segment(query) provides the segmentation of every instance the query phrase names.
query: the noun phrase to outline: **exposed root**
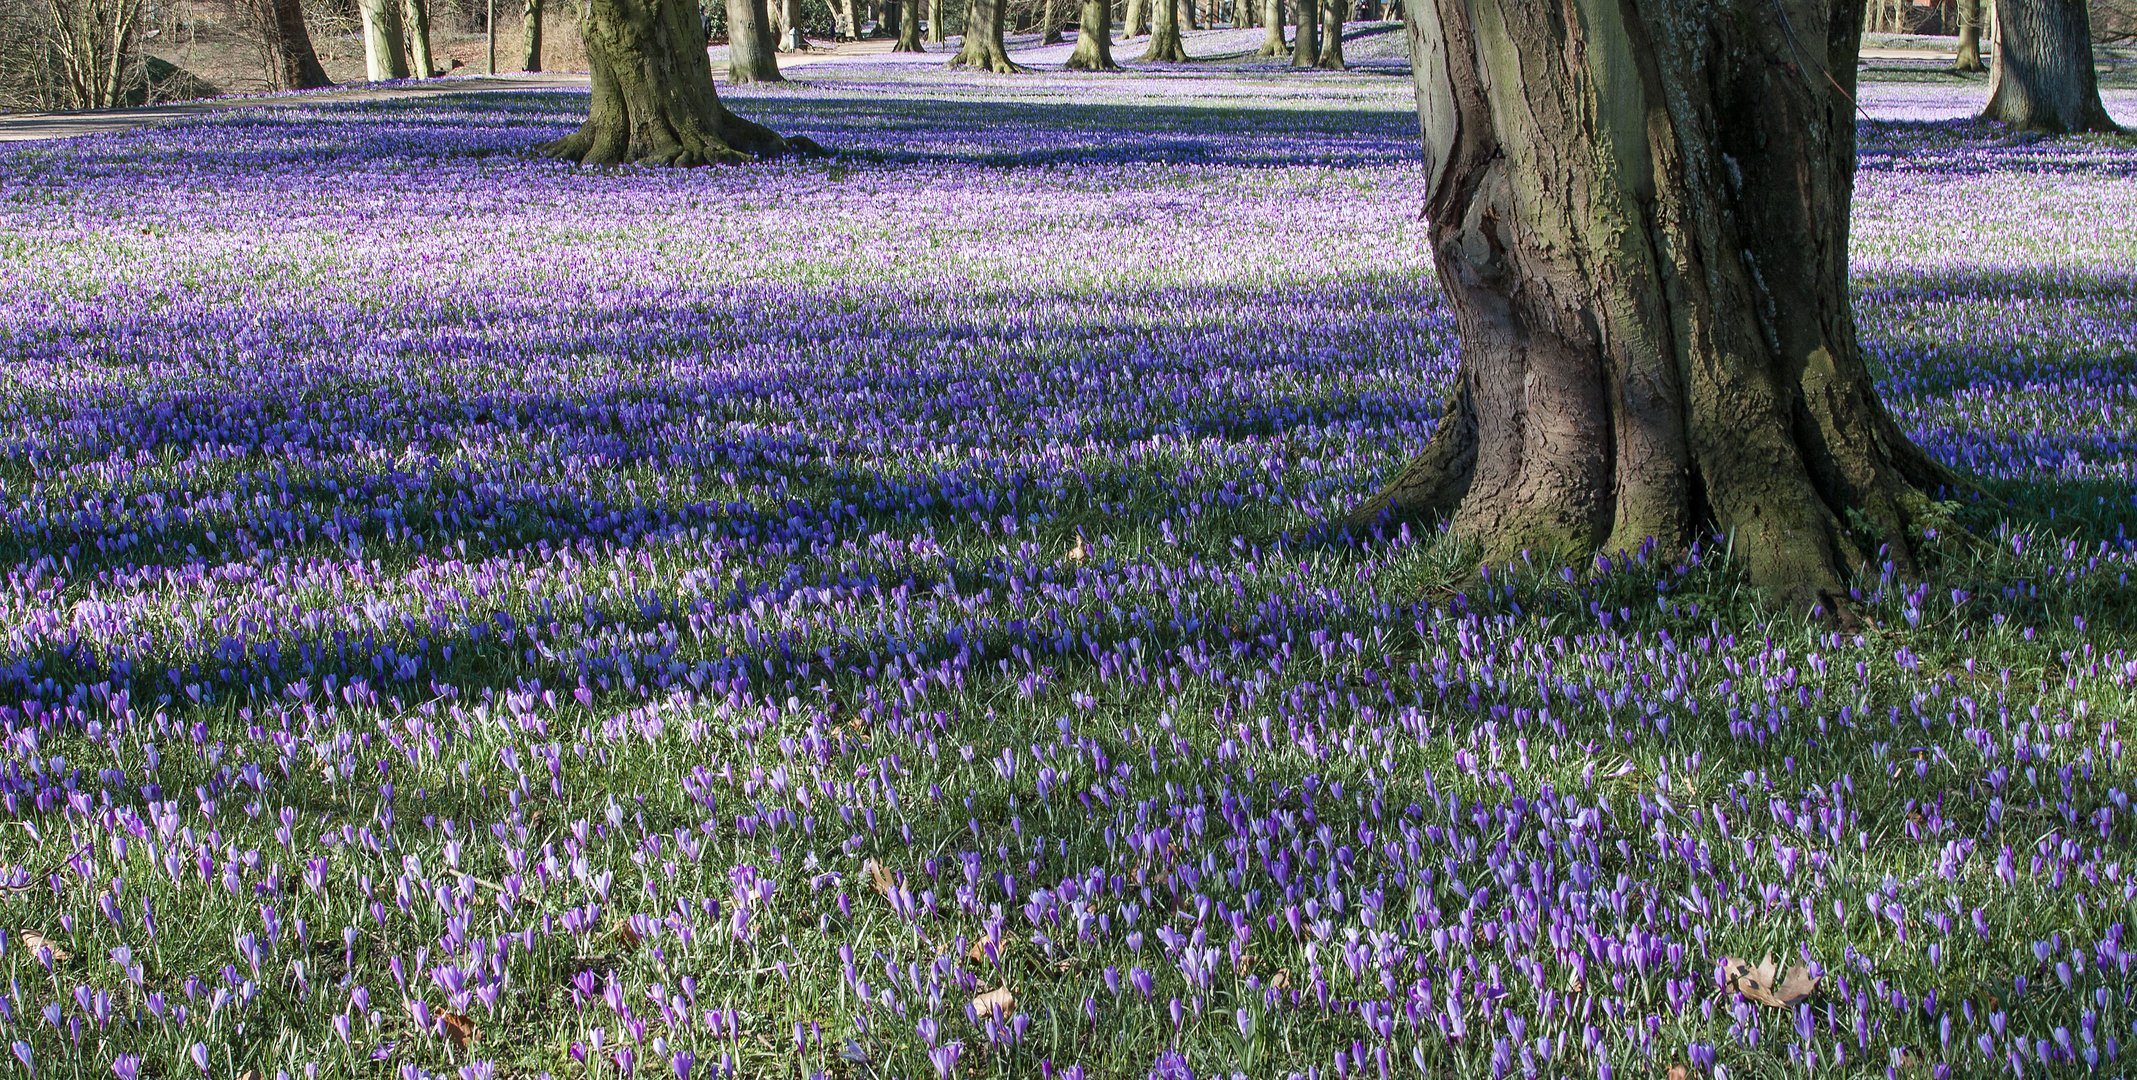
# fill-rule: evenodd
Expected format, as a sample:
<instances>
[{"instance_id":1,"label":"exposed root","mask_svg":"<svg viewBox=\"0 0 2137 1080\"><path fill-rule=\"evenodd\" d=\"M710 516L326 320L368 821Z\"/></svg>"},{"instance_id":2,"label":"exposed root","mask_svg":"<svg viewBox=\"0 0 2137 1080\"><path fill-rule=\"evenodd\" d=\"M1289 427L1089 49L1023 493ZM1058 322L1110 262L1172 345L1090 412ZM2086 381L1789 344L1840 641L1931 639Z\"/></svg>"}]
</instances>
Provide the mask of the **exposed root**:
<instances>
[{"instance_id":1,"label":"exposed root","mask_svg":"<svg viewBox=\"0 0 2137 1080\"><path fill-rule=\"evenodd\" d=\"M1009 60L1005 53L989 49L975 56L962 52L952 58L947 65L952 68L964 68L975 71L997 74L1014 74L1026 72L1031 69Z\"/></svg>"}]
</instances>

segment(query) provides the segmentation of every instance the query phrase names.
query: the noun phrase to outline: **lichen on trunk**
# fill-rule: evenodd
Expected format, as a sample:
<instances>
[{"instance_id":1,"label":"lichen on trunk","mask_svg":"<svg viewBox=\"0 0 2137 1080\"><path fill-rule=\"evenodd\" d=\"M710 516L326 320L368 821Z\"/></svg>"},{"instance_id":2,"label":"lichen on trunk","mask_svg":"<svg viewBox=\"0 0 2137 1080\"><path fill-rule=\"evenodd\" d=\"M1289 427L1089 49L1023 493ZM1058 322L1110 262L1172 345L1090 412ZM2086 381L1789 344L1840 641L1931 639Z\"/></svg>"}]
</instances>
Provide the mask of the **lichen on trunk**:
<instances>
[{"instance_id":1,"label":"lichen on trunk","mask_svg":"<svg viewBox=\"0 0 2137 1080\"><path fill-rule=\"evenodd\" d=\"M1078 38L1074 49L1064 65L1069 70L1102 71L1119 70L1111 51L1111 11L1110 0L1082 0Z\"/></svg>"},{"instance_id":2,"label":"lichen on trunk","mask_svg":"<svg viewBox=\"0 0 2137 1080\"><path fill-rule=\"evenodd\" d=\"M1004 0L972 0L960 51L949 61L950 66L1005 74L1026 70L1008 58L1004 41Z\"/></svg>"},{"instance_id":3,"label":"lichen on trunk","mask_svg":"<svg viewBox=\"0 0 2137 1080\"><path fill-rule=\"evenodd\" d=\"M2098 89L2087 0L1995 0L1998 26L1992 61L1990 98L1981 117L2021 130L2054 134L2117 131L2118 127L2104 109Z\"/></svg>"},{"instance_id":4,"label":"lichen on trunk","mask_svg":"<svg viewBox=\"0 0 2137 1080\"><path fill-rule=\"evenodd\" d=\"M548 156L590 165L634 164L679 166L749 161L797 153L822 153L821 148L808 138L785 138L726 109L715 89L695 0L587 0L583 8L582 37L586 48L592 92L588 119L577 132L539 148Z\"/></svg>"},{"instance_id":5,"label":"lichen on trunk","mask_svg":"<svg viewBox=\"0 0 2137 1080\"><path fill-rule=\"evenodd\" d=\"M1438 520L1496 562L1525 553L1558 560L1643 547L1682 552L1698 536L1720 531L1751 579L1797 610L1842 608L1849 574L1887 560L1912 573L1932 491L1952 478L1911 443L1881 404L1857 343L1848 283L1848 216L1855 156L1853 89L1862 5L1842 0L1571 0L1562 17L1478 18L1473 0L1417 0L1408 13L1426 161L1428 234L1439 283L1456 317L1462 354L1447 413L1422 455L1351 519L1360 526L1386 515Z\"/></svg>"}]
</instances>

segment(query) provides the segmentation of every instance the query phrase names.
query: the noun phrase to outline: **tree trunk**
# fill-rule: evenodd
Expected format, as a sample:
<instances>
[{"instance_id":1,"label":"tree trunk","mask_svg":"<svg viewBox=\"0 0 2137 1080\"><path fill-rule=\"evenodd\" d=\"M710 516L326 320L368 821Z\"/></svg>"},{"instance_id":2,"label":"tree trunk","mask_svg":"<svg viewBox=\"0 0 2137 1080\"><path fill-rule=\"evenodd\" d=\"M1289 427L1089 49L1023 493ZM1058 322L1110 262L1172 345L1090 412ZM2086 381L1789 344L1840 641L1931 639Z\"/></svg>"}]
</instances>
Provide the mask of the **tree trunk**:
<instances>
[{"instance_id":1,"label":"tree trunk","mask_svg":"<svg viewBox=\"0 0 2137 1080\"><path fill-rule=\"evenodd\" d=\"M807 50L809 46L800 26L799 0L780 0L781 26L779 37L778 51L789 52Z\"/></svg>"},{"instance_id":2,"label":"tree trunk","mask_svg":"<svg viewBox=\"0 0 2137 1080\"><path fill-rule=\"evenodd\" d=\"M404 50L400 0L357 0L361 18L366 57L366 74L369 81L406 79L409 74Z\"/></svg>"},{"instance_id":3,"label":"tree trunk","mask_svg":"<svg viewBox=\"0 0 2137 1080\"><path fill-rule=\"evenodd\" d=\"M1999 30L1994 42L1990 97L1982 117L2026 131L2060 134L2075 132L2111 132L2119 130L2102 105L2095 71L2086 0L1996 0Z\"/></svg>"},{"instance_id":4,"label":"tree trunk","mask_svg":"<svg viewBox=\"0 0 2137 1080\"><path fill-rule=\"evenodd\" d=\"M925 40L929 43L939 44L945 41L946 33L944 25L942 0L928 0L928 24L926 29Z\"/></svg>"},{"instance_id":5,"label":"tree trunk","mask_svg":"<svg viewBox=\"0 0 2137 1080\"><path fill-rule=\"evenodd\" d=\"M1462 355L1448 410L1421 457L1355 515L1440 519L1489 559L1573 559L1649 545L1673 555L1710 530L1724 533L1750 579L1796 610L1841 608L1847 575L1889 559L1903 575L1915 572L1915 534L1934 510L1923 492L1950 479L1900 432L1880 402L1858 348L1848 289L1848 235L1856 141L1852 99L1863 8L1859 0L1649 0L1636 6L1585 0L1529 18L1476 18L1474 0L1417 0L1408 13L1426 163L1426 215L1437 278L1455 315Z\"/></svg>"},{"instance_id":6,"label":"tree trunk","mask_svg":"<svg viewBox=\"0 0 2137 1080\"><path fill-rule=\"evenodd\" d=\"M968 67L978 70L999 73L1014 73L1025 69L1008 59L1004 42L1004 0L974 0L970 8L960 51L950 61L951 67Z\"/></svg>"},{"instance_id":7,"label":"tree trunk","mask_svg":"<svg viewBox=\"0 0 2137 1080\"><path fill-rule=\"evenodd\" d=\"M1258 11L1255 0L1238 0L1234 9L1233 18L1236 26L1241 29L1257 27L1258 23L1257 15Z\"/></svg>"},{"instance_id":8,"label":"tree trunk","mask_svg":"<svg viewBox=\"0 0 2137 1080\"><path fill-rule=\"evenodd\" d=\"M1985 70L1980 49L1982 5L1985 0L1955 0L1960 27L1952 71L1960 73L1971 73Z\"/></svg>"},{"instance_id":9,"label":"tree trunk","mask_svg":"<svg viewBox=\"0 0 2137 1080\"><path fill-rule=\"evenodd\" d=\"M1043 0L1041 12L1041 35L1039 44L1044 45L1058 44L1062 40L1062 36L1055 6L1055 0Z\"/></svg>"},{"instance_id":10,"label":"tree trunk","mask_svg":"<svg viewBox=\"0 0 2137 1080\"><path fill-rule=\"evenodd\" d=\"M1317 28L1319 19L1318 0L1294 0L1295 12L1295 28L1292 51L1294 67L1313 67L1319 60L1319 49Z\"/></svg>"},{"instance_id":11,"label":"tree trunk","mask_svg":"<svg viewBox=\"0 0 2137 1080\"><path fill-rule=\"evenodd\" d=\"M898 31L894 52L922 53L927 50L922 42L920 0L901 0Z\"/></svg>"},{"instance_id":12,"label":"tree trunk","mask_svg":"<svg viewBox=\"0 0 2137 1080\"><path fill-rule=\"evenodd\" d=\"M1283 0L1262 0L1262 24L1265 32L1263 44L1256 55L1263 57L1278 57L1283 55L1287 50L1283 32Z\"/></svg>"},{"instance_id":13,"label":"tree trunk","mask_svg":"<svg viewBox=\"0 0 2137 1080\"><path fill-rule=\"evenodd\" d=\"M1070 70L1103 71L1119 69L1111 53L1111 0L1081 0L1080 21L1077 44L1064 66Z\"/></svg>"},{"instance_id":14,"label":"tree trunk","mask_svg":"<svg viewBox=\"0 0 2137 1080\"><path fill-rule=\"evenodd\" d=\"M1319 55L1316 62L1316 67L1333 70L1343 70L1347 68L1343 54L1343 30L1348 0L1319 0L1323 17Z\"/></svg>"},{"instance_id":15,"label":"tree trunk","mask_svg":"<svg viewBox=\"0 0 2137 1080\"><path fill-rule=\"evenodd\" d=\"M267 0L262 20L266 33L272 80L276 90L296 90L320 88L334 85L323 69L311 40L300 0Z\"/></svg>"},{"instance_id":16,"label":"tree trunk","mask_svg":"<svg viewBox=\"0 0 2137 1080\"><path fill-rule=\"evenodd\" d=\"M821 153L821 148L806 138L788 139L728 111L716 95L696 0L586 0L581 21L592 89L589 117L578 132L540 148L549 156L586 164L692 165L746 161L795 153Z\"/></svg>"},{"instance_id":17,"label":"tree trunk","mask_svg":"<svg viewBox=\"0 0 2137 1080\"><path fill-rule=\"evenodd\" d=\"M729 82L736 85L785 81L777 65L775 43L768 26L767 0L725 0L729 44Z\"/></svg>"},{"instance_id":18,"label":"tree trunk","mask_svg":"<svg viewBox=\"0 0 2137 1080\"><path fill-rule=\"evenodd\" d=\"M1201 26L1194 0L1176 0L1177 16L1176 23L1183 29L1201 30Z\"/></svg>"},{"instance_id":19,"label":"tree trunk","mask_svg":"<svg viewBox=\"0 0 2137 1080\"><path fill-rule=\"evenodd\" d=\"M1139 60L1143 62L1186 62L1189 58L1184 49L1178 15L1179 9L1176 0L1150 0L1153 18L1147 50Z\"/></svg>"},{"instance_id":20,"label":"tree trunk","mask_svg":"<svg viewBox=\"0 0 2137 1080\"><path fill-rule=\"evenodd\" d=\"M411 75L418 78L429 78L440 73L433 62L426 0L404 0L402 23L408 55L408 68Z\"/></svg>"},{"instance_id":21,"label":"tree trunk","mask_svg":"<svg viewBox=\"0 0 2137 1080\"><path fill-rule=\"evenodd\" d=\"M1125 6L1123 24L1123 38L1128 39L1147 34L1146 0L1125 0Z\"/></svg>"},{"instance_id":22,"label":"tree trunk","mask_svg":"<svg viewBox=\"0 0 2137 1080\"><path fill-rule=\"evenodd\" d=\"M528 72L539 72L543 70L543 16L544 0L523 0L522 11L523 54L522 69Z\"/></svg>"}]
</instances>

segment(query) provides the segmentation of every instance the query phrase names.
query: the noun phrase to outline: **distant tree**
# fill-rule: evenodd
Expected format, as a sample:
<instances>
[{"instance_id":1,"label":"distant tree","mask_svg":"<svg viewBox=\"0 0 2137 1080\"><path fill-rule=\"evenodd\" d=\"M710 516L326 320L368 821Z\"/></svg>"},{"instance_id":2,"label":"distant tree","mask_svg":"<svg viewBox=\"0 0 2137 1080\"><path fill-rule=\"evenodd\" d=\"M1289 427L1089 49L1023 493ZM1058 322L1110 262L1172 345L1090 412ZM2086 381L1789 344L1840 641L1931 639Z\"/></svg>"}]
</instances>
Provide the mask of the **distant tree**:
<instances>
[{"instance_id":1,"label":"distant tree","mask_svg":"<svg viewBox=\"0 0 2137 1080\"><path fill-rule=\"evenodd\" d=\"M523 52L522 69L528 72L539 72L543 70L543 30L542 25L544 0L523 0L522 11Z\"/></svg>"},{"instance_id":2,"label":"distant tree","mask_svg":"<svg viewBox=\"0 0 2137 1080\"><path fill-rule=\"evenodd\" d=\"M320 63L306 24L301 0L259 0L255 17L259 24L271 84L278 90L314 89L334 85Z\"/></svg>"},{"instance_id":3,"label":"distant tree","mask_svg":"<svg viewBox=\"0 0 2137 1080\"><path fill-rule=\"evenodd\" d=\"M2050 133L2109 132L2119 130L2104 108L2099 94L2086 0L1996 0L1997 35L1993 50L1990 97L1982 117L2022 130Z\"/></svg>"},{"instance_id":4,"label":"distant tree","mask_svg":"<svg viewBox=\"0 0 2137 1080\"><path fill-rule=\"evenodd\" d=\"M1981 27L1984 0L1955 0L1959 25L1953 68L1953 72L1972 73L1985 70L1981 52Z\"/></svg>"},{"instance_id":5,"label":"distant tree","mask_svg":"<svg viewBox=\"0 0 2137 1080\"><path fill-rule=\"evenodd\" d=\"M1185 62L1190 59L1184 48L1179 17L1179 4L1174 0L1152 0L1153 18L1148 45L1144 54L1140 59L1145 62Z\"/></svg>"},{"instance_id":6,"label":"distant tree","mask_svg":"<svg viewBox=\"0 0 2137 1080\"><path fill-rule=\"evenodd\" d=\"M921 53L926 51L922 39L922 17L920 0L898 0L899 17L897 35L894 51L900 52Z\"/></svg>"},{"instance_id":7,"label":"distant tree","mask_svg":"<svg viewBox=\"0 0 2137 1080\"><path fill-rule=\"evenodd\" d=\"M928 0L928 24L926 32L926 42L939 44L946 40L942 0Z\"/></svg>"},{"instance_id":8,"label":"distant tree","mask_svg":"<svg viewBox=\"0 0 2137 1080\"><path fill-rule=\"evenodd\" d=\"M1050 45L1059 43L1062 39L1054 0L1042 0L1040 19L1040 45Z\"/></svg>"},{"instance_id":9,"label":"distant tree","mask_svg":"<svg viewBox=\"0 0 2137 1080\"><path fill-rule=\"evenodd\" d=\"M402 23L409 75L419 78L429 78L439 73L434 64L428 12L427 0L403 0Z\"/></svg>"},{"instance_id":10,"label":"distant tree","mask_svg":"<svg viewBox=\"0 0 2137 1080\"><path fill-rule=\"evenodd\" d=\"M1111 0L1082 0L1078 36L1075 47L1065 65L1069 70L1103 71L1118 70L1119 66L1111 55Z\"/></svg>"},{"instance_id":11,"label":"distant tree","mask_svg":"<svg viewBox=\"0 0 2137 1080\"><path fill-rule=\"evenodd\" d=\"M1283 0L1262 0L1262 25L1265 32L1263 43L1256 55L1264 57L1282 56L1287 50L1283 32Z\"/></svg>"},{"instance_id":12,"label":"distant tree","mask_svg":"<svg viewBox=\"0 0 2137 1080\"><path fill-rule=\"evenodd\" d=\"M1398 515L1440 521L1490 559L1574 560L1653 545L1667 557L1716 530L1754 583L1797 611L1842 609L1849 575L1889 560L1902 575L1916 572L1921 531L1937 514L1927 495L1949 475L1913 445L1882 405L1858 344L1849 288L1849 215L1856 151L1853 101L1862 0L1655 0L1590 17L1586 5L1491 9L1467 0L1413 0L1408 15L1425 155L1427 241L1460 337L1460 363L1447 412L1422 454L1353 520Z\"/></svg>"},{"instance_id":13,"label":"distant tree","mask_svg":"<svg viewBox=\"0 0 2137 1080\"><path fill-rule=\"evenodd\" d=\"M1293 66L1302 68L1313 67L1319 62L1319 50L1317 27L1320 16L1318 8L1319 0L1294 0L1295 12L1295 26L1292 50Z\"/></svg>"},{"instance_id":14,"label":"distant tree","mask_svg":"<svg viewBox=\"0 0 2137 1080\"><path fill-rule=\"evenodd\" d=\"M102 109L127 104L132 96L145 96L147 76L140 46L147 16L147 0L42 0L0 5L0 88L8 105L59 110Z\"/></svg>"},{"instance_id":15,"label":"distant tree","mask_svg":"<svg viewBox=\"0 0 2137 1080\"><path fill-rule=\"evenodd\" d=\"M785 81L777 65L776 43L770 31L767 0L726 0L727 31L729 43L729 82L735 84L743 84Z\"/></svg>"},{"instance_id":16,"label":"distant tree","mask_svg":"<svg viewBox=\"0 0 2137 1080\"><path fill-rule=\"evenodd\" d=\"M1322 69L1345 70L1347 66L1343 55L1343 33L1346 11L1350 0L1319 0L1323 19L1320 37L1322 45L1315 65Z\"/></svg>"},{"instance_id":17,"label":"distant tree","mask_svg":"<svg viewBox=\"0 0 2137 1080\"><path fill-rule=\"evenodd\" d=\"M971 0L961 50L950 60L950 65L997 73L1014 73L1025 69L1009 60L1004 41L1005 26L1004 0Z\"/></svg>"},{"instance_id":18,"label":"distant tree","mask_svg":"<svg viewBox=\"0 0 2137 1080\"><path fill-rule=\"evenodd\" d=\"M592 90L588 120L575 133L541 147L543 154L584 164L696 165L744 161L820 150L811 140L789 139L731 113L720 100L713 82L697 0L584 0L581 22Z\"/></svg>"},{"instance_id":19,"label":"distant tree","mask_svg":"<svg viewBox=\"0 0 2137 1080\"><path fill-rule=\"evenodd\" d=\"M1146 0L1125 0L1123 24L1123 39L1131 39L1148 33L1148 24Z\"/></svg>"},{"instance_id":20,"label":"distant tree","mask_svg":"<svg viewBox=\"0 0 2137 1080\"><path fill-rule=\"evenodd\" d=\"M366 59L366 72L368 81L404 79L410 75L405 48L401 0L356 0L361 20Z\"/></svg>"}]
</instances>

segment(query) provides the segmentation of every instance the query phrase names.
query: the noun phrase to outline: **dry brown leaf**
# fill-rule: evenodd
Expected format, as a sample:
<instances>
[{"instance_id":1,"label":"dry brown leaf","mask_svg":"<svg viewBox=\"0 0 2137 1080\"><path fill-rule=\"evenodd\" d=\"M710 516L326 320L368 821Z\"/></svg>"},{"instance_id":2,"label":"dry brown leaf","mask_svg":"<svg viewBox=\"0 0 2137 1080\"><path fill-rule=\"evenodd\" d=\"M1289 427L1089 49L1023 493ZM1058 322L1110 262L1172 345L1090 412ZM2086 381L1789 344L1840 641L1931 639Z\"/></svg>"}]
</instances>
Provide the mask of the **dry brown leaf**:
<instances>
[{"instance_id":1,"label":"dry brown leaf","mask_svg":"<svg viewBox=\"0 0 2137 1080\"><path fill-rule=\"evenodd\" d=\"M1272 989L1279 990L1287 989L1290 984L1290 974L1288 969L1280 968L1272 977L1269 984Z\"/></svg>"},{"instance_id":2,"label":"dry brown leaf","mask_svg":"<svg viewBox=\"0 0 2137 1080\"><path fill-rule=\"evenodd\" d=\"M70 953L36 932L24 930L19 935L22 946L34 955L41 950L49 950L51 963L55 965L64 963L71 959Z\"/></svg>"},{"instance_id":3,"label":"dry brown leaf","mask_svg":"<svg viewBox=\"0 0 2137 1080\"><path fill-rule=\"evenodd\" d=\"M1067 557L1071 562L1080 562L1087 558L1087 553L1084 538L1079 534L1074 544L1068 552Z\"/></svg>"},{"instance_id":4,"label":"dry brown leaf","mask_svg":"<svg viewBox=\"0 0 2137 1080\"><path fill-rule=\"evenodd\" d=\"M974 963L988 963L987 946L992 943L996 959L1003 956L1016 939L1011 935L1005 935L999 940L984 938L976 939L967 950L967 956Z\"/></svg>"},{"instance_id":5,"label":"dry brown leaf","mask_svg":"<svg viewBox=\"0 0 2137 1080\"><path fill-rule=\"evenodd\" d=\"M477 1028L469 1018L449 1011L440 1011L435 1015L445 1036L456 1052L465 1051L477 1036Z\"/></svg>"},{"instance_id":6,"label":"dry brown leaf","mask_svg":"<svg viewBox=\"0 0 2137 1080\"><path fill-rule=\"evenodd\" d=\"M872 858L864 861L863 870L871 886L881 895L889 895L896 883L893 874L878 861Z\"/></svg>"},{"instance_id":7,"label":"dry brown leaf","mask_svg":"<svg viewBox=\"0 0 2137 1080\"><path fill-rule=\"evenodd\" d=\"M1008 987L1004 986L981 994L973 999L972 1006L975 1013L983 1019L991 1014L998 1019L1006 1019L1015 1008L1015 997Z\"/></svg>"},{"instance_id":8,"label":"dry brown leaf","mask_svg":"<svg viewBox=\"0 0 2137 1080\"><path fill-rule=\"evenodd\" d=\"M1721 970L1725 990L1732 990L1752 1002L1774 1008L1789 1008L1810 996L1818 984L1804 965L1794 965L1784 971L1770 954L1757 966L1733 957L1722 957Z\"/></svg>"},{"instance_id":9,"label":"dry brown leaf","mask_svg":"<svg viewBox=\"0 0 2137 1080\"><path fill-rule=\"evenodd\" d=\"M1689 1080L1689 1073L1685 1066L1681 1065L1673 1065L1667 1071L1665 1075L1665 1080Z\"/></svg>"},{"instance_id":10,"label":"dry brown leaf","mask_svg":"<svg viewBox=\"0 0 2137 1080\"><path fill-rule=\"evenodd\" d=\"M615 934L622 945L626 948L634 948L641 943L642 937L632 926L628 919L620 917L615 920Z\"/></svg>"},{"instance_id":11,"label":"dry brown leaf","mask_svg":"<svg viewBox=\"0 0 2137 1080\"><path fill-rule=\"evenodd\" d=\"M239 1074L238 1080L263 1080L260 1072L256 1069L248 1069Z\"/></svg>"},{"instance_id":12,"label":"dry brown leaf","mask_svg":"<svg viewBox=\"0 0 2137 1080\"><path fill-rule=\"evenodd\" d=\"M1251 953L1243 953L1234 961L1235 974L1243 977L1252 972L1257 958Z\"/></svg>"}]
</instances>

